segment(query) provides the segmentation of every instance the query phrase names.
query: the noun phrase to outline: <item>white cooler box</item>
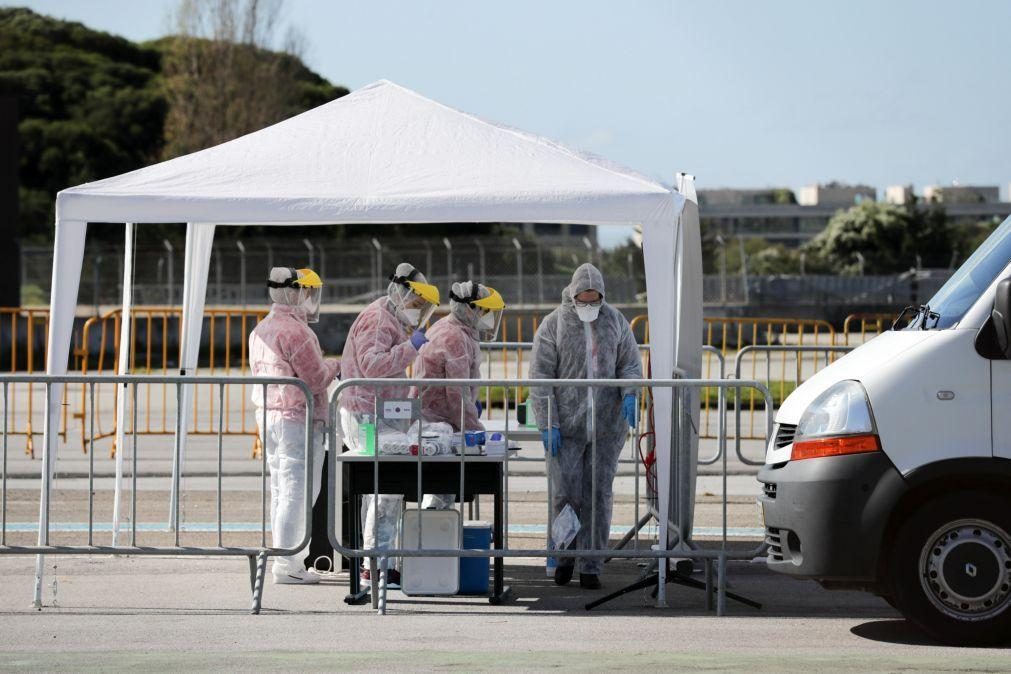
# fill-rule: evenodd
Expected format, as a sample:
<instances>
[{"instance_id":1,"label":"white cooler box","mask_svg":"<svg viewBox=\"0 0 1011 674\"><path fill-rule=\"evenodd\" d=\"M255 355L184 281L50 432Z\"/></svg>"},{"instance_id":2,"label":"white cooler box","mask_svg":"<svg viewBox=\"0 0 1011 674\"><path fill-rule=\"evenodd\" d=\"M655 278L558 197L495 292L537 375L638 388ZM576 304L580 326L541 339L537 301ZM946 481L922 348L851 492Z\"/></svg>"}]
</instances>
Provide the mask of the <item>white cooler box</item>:
<instances>
[{"instance_id":1,"label":"white cooler box","mask_svg":"<svg viewBox=\"0 0 1011 674\"><path fill-rule=\"evenodd\" d=\"M422 538L422 549L462 549L462 520L458 510L427 510L407 509L402 514L402 547L409 550L418 547L420 527ZM458 557L403 557L401 571L401 586L403 593L412 596L425 595L454 595L458 593L460 578L460 563Z\"/></svg>"}]
</instances>

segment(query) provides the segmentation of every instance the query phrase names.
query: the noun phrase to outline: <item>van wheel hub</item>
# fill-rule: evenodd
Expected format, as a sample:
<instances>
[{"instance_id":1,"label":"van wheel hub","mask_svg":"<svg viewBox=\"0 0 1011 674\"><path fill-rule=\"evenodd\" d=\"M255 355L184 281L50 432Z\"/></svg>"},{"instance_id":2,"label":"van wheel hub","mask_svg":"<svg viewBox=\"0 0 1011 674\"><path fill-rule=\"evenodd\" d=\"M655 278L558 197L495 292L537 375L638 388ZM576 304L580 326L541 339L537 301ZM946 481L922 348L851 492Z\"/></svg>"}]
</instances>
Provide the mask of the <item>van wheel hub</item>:
<instances>
[{"instance_id":1,"label":"van wheel hub","mask_svg":"<svg viewBox=\"0 0 1011 674\"><path fill-rule=\"evenodd\" d=\"M946 524L928 538L920 556L921 584L927 597L942 612L959 620L972 621L988 619L1006 609L1011 599L1011 538L999 527L985 520L969 519Z\"/></svg>"}]
</instances>

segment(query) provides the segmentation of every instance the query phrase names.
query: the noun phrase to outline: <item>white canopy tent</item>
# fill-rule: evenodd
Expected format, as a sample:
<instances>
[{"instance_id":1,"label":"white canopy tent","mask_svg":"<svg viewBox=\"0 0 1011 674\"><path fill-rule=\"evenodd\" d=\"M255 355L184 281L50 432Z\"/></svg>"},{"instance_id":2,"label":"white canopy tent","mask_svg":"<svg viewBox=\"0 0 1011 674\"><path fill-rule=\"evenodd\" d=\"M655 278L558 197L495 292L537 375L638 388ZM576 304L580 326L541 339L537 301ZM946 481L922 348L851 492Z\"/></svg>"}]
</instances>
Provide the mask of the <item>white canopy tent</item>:
<instances>
[{"instance_id":1,"label":"white canopy tent","mask_svg":"<svg viewBox=\"0 0 1011 674\"><path fill-rule=\"evenodd\" d=\"M598 158L574 152L551 141L457 111L390 82L382 80L308 112L218 146L114 177L63 190L57 198L47 373L65 374L88 222L127 223L127 237L132 238L135 223L187 223L180 365L184 374L196 368L214 227L225 225L268 225L522 222L643 226L653 375L665 379L677 368L693 377L700 375L702 326L701 257L697 206L692 178L681 175L676 191ZM660 512L669 512L671 391L659 388L655 396ZM56 468L53 437L62 391L54 386L48 401L44 443L47 470ZM124 265L124 305L128 304L132 259ZM190 405L182 404L180 428L186 429ZM667 546L668 531L660 526L661 545ZM124 314L123 331L131 324ZM128 332L120 343L129 344Z\"/></svg>"}]
</instances>

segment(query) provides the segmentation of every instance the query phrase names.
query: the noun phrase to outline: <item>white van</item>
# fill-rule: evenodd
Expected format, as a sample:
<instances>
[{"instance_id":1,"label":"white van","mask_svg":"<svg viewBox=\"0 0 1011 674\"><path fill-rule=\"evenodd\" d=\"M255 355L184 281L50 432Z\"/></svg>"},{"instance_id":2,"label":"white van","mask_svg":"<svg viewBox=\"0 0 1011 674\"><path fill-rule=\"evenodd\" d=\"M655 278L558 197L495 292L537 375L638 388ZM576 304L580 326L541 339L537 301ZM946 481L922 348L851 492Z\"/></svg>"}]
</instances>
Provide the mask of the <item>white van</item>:
<instances>
[{"instance_id":1,"label":"white van","mask_svg":"<svg viewBox=\"0 0 1011 674\"><path fill-rule=\"evenodd\" d=\"M827 588L865 589L880 595L933 637L949 643L980 644L1011 640L1011 355L1011 217L988 238L928 303L918 309L907 328L885 332L821 371L790 395L776 415L775 431L758 478L763 484L762 504L769 547L768 564L773 570L818 581Z\"/></svg>"}]
</instances>

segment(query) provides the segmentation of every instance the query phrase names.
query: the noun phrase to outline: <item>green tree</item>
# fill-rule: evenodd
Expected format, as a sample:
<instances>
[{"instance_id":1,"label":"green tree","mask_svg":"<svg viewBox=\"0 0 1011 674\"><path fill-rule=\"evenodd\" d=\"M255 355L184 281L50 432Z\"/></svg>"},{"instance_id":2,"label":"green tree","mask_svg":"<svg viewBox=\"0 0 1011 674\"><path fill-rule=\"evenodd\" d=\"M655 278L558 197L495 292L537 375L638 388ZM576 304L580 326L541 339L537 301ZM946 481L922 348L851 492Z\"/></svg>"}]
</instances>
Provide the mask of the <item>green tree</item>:
<instances>
[{"instance_id":1,"label":"green tree","mask_svg":"<svg viewBox=\"0 0 1011 674\"><path fill-rule=\"evenodd\" d=\"M331 84L307 68L298 57L300 39L290 31L277 51L272 50L283 27L279 21L283 7L282 0L219 0L213 3L200 0L181 0L175 14L177 36L158 42L164 54L164 91L170 105L165 122L165 157L174 157L210 147L262 128L347 94L348 90Z\"/></svg>"},{"instance_id":2,"label":"green tree","mask_svg":"<svg viewBox=\"0 0 1011 674\"><path fill-rule=\"evenodd\" d=\"M0 8L0 92L17 96L20 116L20 196L19 235L32 239L47 239L51 234L55 193L65 187L135 169L156 159L160 155L166 103L159 89L160 55L158 51L103 32L91 30L81 24L56 20L22 8Z\"/></svg>"},{"instance_id":3,"label":"green tree","mask_svg":"<svg viewBox=\"0 0 1011 674\"><path fill-rule=\"evenodd\" d=\"M886 274L900 272L921 264L927 267L947 266L958 242L942 207L934 205L924 208L865 201L833 216L825 230L805 245L805 250L826 268L834 273L851 274Z\"/></svg>"},{"instance_id":4,"label":"green tree","mask_svg":"<svg viewBox=\"0 0 1011 674\"><path fill-rule=\"evenodd\" d=\"M51 238L56 193L61 189L134 170L170 156L227 140L337 98L348 92L312 72L290 51L275 52L265 48L265 29L271 24L270 11L251 21L248 7L279 9L280 3L222 0L200 6L246 11L243 31L224 47L206 38L174 36L141 45L76 23L58 20L21 8L0 8L0 94L13 94L18 98L20 147L19 237L43 243ZM179 55L199 53L205 67L207 54L227 55L232 68L226 71L234 80L217 92L189 80L179 78ZM217 98L234 96L234 105L216 108L213 125L205 115L199 134L191 127L192 137L174 122L187 114L184 92ZM122 227L94 227L88 233L99 238L122 239ZM163 229L144 228L145 236L179 238L183 229L174 226ZM234 228L222 228L220 237L243 234ZM166 127L171 127L172 145L166 150Z\"/></svg>"}]
</instances>

